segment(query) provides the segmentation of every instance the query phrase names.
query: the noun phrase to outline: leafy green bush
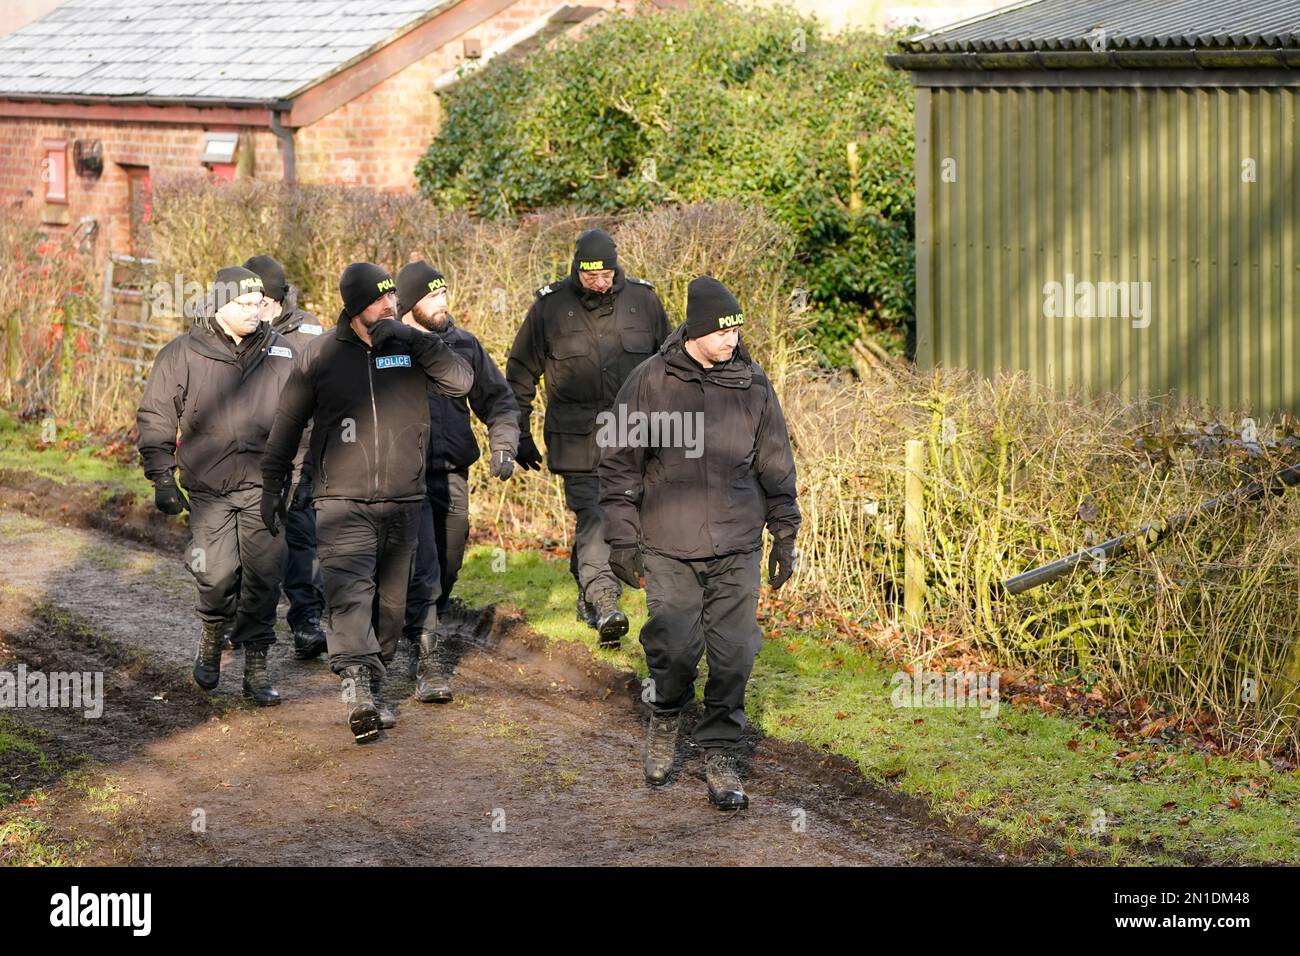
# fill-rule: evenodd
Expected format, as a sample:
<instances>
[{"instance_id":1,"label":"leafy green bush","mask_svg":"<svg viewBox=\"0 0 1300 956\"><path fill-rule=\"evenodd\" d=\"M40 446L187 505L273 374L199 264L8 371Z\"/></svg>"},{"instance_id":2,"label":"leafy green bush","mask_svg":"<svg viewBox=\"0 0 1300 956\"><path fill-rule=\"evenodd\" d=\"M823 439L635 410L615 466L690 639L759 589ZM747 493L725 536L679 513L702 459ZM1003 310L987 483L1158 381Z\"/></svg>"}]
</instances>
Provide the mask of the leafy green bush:
<instances>
[{"instance_id":1,"label":"leafy green bush","mask_svg":"<svg viewBox=\"0 0 1300 956\"><path fill-rule=\"evenodd\" d=\"M752 10L726 2L705 2L685 10L638 16L614 15L579 37L515 62L493 61L446 93L443 128L417 166L416 178L432 201L496 219L565 203L607 212L705 199L732 198L759 202L797 237L796 249L785 276L790 296L802 287L818 314L817 341L833 358L859 331L859 321L897 333L913 309L912 94L906 77L882 62L893 39L861 33L825 35L817 22L788 10ZM858 151L856 174L850 170L849 144Z\"/></svg>"}]
</instances>

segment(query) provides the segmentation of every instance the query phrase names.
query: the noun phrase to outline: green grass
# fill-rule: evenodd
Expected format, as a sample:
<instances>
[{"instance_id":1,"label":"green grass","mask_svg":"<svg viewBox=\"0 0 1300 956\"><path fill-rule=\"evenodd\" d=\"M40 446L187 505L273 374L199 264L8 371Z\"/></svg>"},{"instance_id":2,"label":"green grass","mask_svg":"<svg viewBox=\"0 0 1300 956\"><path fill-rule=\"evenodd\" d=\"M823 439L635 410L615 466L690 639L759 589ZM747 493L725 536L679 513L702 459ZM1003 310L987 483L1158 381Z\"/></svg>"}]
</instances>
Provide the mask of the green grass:
<instances>
[{"instance_id":1,"label":"green grass","mask_svg":"<svg viewBox=\"0 0 1300 956\"><path fill-rule=\"evenodd\" d=\"M1129 744L1080 720L1002 703L995 717L982 717L980 709L898 708L891 701L893 669L864 651L840 642L830 628L814 627L803 632L784 627L779 641L767 640L756 663L747 698L747 716L768 735L807 744L852 759L868 779L925 799L940 817L976 819L993 845L1015 851L1034 850L1041 859L1116 864L1211 862L1300 862L1300 773L1283 773L1244 758L1205 757L1185 749ZM594 632L574 620L575 587L565 562L533 552L505 552L479 545L469 552L456 592L467 604L512 603L525 611L532 626L551 640L578 640L607 662L646 675L644 657L635 637L645 619L644 593L625 593L623 605L633 625L621 651L599 650ZM1130 749L1138 754L1123 761L1115 756Z\"/></svg>"},{"instance_id":2,"label":"green grass","mask_svg":"<svg viewBox=\"0 0 1300 956\"><path fill-rule=\"evenodd\" d=\"M84 436L70 428L55 426L55 442L42 446L42 424L18 422L5 410L0 410L0 468L27 472L61 483L88 483L102 486L106 496L132 491L146 501L152 498L152 488L138 466L130 466L96 455L94 441L82 441Z\"/></svg>"}]
</instances>

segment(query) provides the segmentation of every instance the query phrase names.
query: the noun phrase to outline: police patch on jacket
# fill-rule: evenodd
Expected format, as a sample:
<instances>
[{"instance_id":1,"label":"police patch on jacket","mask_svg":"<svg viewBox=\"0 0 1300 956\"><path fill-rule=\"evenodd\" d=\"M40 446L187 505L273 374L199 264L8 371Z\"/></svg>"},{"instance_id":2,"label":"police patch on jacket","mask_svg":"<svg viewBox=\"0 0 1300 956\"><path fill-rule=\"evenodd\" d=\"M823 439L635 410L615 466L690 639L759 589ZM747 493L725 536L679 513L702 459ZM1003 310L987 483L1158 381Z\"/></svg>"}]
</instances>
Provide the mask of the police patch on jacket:
<instances>
[{"instance_id":1,"label":"police patch on jacket","mask_svg":"<svg viewBox=\"0 0 1300 956\"><path fill-rule=\"evenodd\" d=\"M318 335L322 334L323 328L321 325L304 323L299 325L297 331L312 335Z\"/></svg>"},{"instance_id":2,"label":"police patch on jacket","mask_svg":"<svg viewBox=\"0 0 1300 956\"><path fill-rule=\"evenodd\" d=\"M410 368L412 365L411 356L406 354L401 355L381 356L377 356L375 360L376 368L381 369L403 367Z\"/></svg>"},{"instance_id":3,"label":"police patch on jacket","mask_svg":"<svg viewBox=\"0 0 1300 956\"><path fill-rule=\"evenodd\" d=\"M292 358L293 353L288 347L274 345L269 347L268 352L270 356Z\"/></svg>"}]
</instances>

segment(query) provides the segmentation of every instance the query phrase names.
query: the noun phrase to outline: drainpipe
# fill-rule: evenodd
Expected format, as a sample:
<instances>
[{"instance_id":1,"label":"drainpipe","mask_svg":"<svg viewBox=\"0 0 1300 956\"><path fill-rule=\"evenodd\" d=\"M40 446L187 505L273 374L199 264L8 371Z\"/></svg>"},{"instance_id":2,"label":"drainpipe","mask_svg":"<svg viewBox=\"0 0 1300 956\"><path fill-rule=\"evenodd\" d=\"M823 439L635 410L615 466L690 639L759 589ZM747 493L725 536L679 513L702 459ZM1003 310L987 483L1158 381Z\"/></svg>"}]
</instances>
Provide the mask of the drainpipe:
<instances>
[{"instance_id":1,"label":"drainpipe","mask_svg":"<svg viewBox=\"0 0 1300 956\"><path fill-rule=\"evenodd\" d=\"M283 145L283 182L290 184L296 182L296 160L295 143L293 131L284 127L280 118L288 113L292 103L288 101L283 101L276 104L270 111L270 130L279 138Z\"/></svg>"}]
</instances>

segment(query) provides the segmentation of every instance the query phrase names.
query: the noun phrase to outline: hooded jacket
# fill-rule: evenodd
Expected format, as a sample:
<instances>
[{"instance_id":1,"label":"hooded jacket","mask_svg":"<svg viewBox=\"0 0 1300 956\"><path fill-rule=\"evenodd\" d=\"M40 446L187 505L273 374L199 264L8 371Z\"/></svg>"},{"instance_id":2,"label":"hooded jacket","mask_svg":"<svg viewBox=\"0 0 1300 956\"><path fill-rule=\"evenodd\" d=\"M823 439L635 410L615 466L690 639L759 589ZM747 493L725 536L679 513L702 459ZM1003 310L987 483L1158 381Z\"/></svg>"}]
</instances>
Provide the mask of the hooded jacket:
<instances>
[{"instance_id":1,"label":"hooded jacket","mask_svg":"<svg viewBox=\"0 0 1300 956\"><path fill-rule=\"evenodd\" d=\"M677 328L655 356L634 370L620 391L612 415L601 420L599 475L607 541L611 547L637 547L683 560L715 557L759 549L765 524L774 536L797 533L801 518L796 499L796 467L782 410L770 381L741 344L728 362L705 369L684 351L684 327Z\"/></svg>"},{"instance_id":2,"label":"hooded jacket","mask_svg":"<svg viewBox=\"0 0 1300 956\"><path fill-rule=\"evenodd\" d=\"M214 324L215 304L210 298L201 305L190 329L161 349L151 369L137 414L138 446L147 478L155 481L179 465L181 483L187 490L221 494L261 485L261 461L282 391L294 367L297 350L264 321L238 345Z\"/></svg>"},{"instance_id":3,"label":"hooded jacket","mask_svg":"<svg viewBox=\"0 0 1300 956\"><path fill-rule=\"evenodd\" d=\"M299 289L295 286L289 285L281 306L281 313L272 323L273 330L287 338L292 345L302 348L317 340L326 330L316 316L298 307Z\"/></svg>"},{"instance_id":4,"label":"hooded jacket","mask_svg":"<svg viewBox=\"0 0 1300 956\"><path fill-rule=\"evenodd\" d=\"M549 470L563 474L592 474L598 466L599 450L594 439L596 414L611 407L628 374L665 342L671 330L664 308L650 282L624 275L621 265L617 267L610 291L599 295L582 288L575 258L570 275L540 289L517 334L507 360L506 377L519 408L520 432L529 435L531 411L539 380L545 378L546 402L544 434Z\"/></svg>"},{"instance_id":5,"label":"hooded jacket","mask_svg":"<svg viewBox=\"0 0 1300 956\"><path fill-rule=\"evenodd\" d=\"M481 451L471 426L470 411L481 421L488 425L490 451L504 450L516 454L519 436L519 411L512 392L500 371L476 336L456 325L449 315L446 329L435 333L450 348L468 363L473 371L473 384L467 396L454 398L430 390L428 397L431 430L427 457L429 474L466 469L480 457Z\"/></svg>"},{"instance_id":6,"label":"hooded jacket","mask_svg":"<svg viewBox=\"0 0 1300 956\"><path fill-rule=\"evenodd\" d=\"M349 498L366 502L418 500L425 496L426 457L430 430L428 395L431 390L455 397L469 393L473 374L470 366L435 335L422 332L411 346L391 338L379 350L366 345L353 329L349 318L341 313L337 326L305 351L285 386L262 464L263 488L279 492L288 478L305 426L312 421L310 457L313 468L313 498Z\"/></svg>"}]
</instances>

